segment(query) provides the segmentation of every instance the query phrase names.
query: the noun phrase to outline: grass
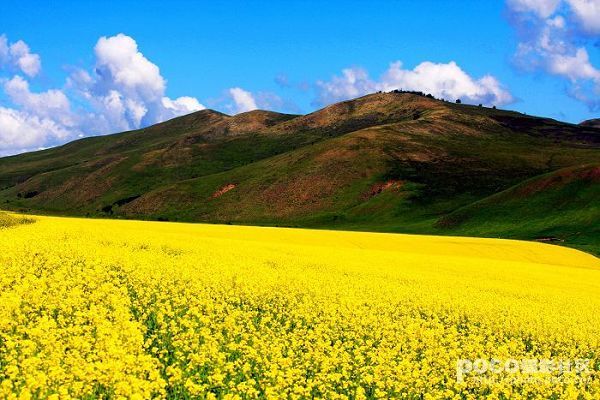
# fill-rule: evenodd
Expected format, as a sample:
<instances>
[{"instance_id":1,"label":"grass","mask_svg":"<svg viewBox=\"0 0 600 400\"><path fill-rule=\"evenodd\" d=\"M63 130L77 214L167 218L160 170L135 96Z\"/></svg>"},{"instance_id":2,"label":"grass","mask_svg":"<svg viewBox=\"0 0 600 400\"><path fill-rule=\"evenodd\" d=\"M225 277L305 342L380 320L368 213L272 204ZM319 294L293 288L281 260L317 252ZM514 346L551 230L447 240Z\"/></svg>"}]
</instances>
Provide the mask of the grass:
<instances>
[{"instance_id":1,"label":"grass","mask_svg":"<svg viewBox=\"0 0 600 400\"><path fill-rule=\"evenodd\" d=\"M271 225L459 235L475 235L530 239L556 237L559 243L600 253L597 229L600 219L594 205L598 203L598 182L578 178L557 193L551 188L527 200L498 195L526 182L560 170L598 163L600 130L499 110L442 102L411 94L388 93L371 95L334 105L302 117L256 111L233 117L206 110L138 131L81 140L53 149L0 159L0 207L15 211L63 215L261 225ZM371 192L387 182L395 182L391 188L375 193ZM219 196L213 194L231 185L236 187Z\"/></svg>"},{"instance_id":2,"label":"grass","mask_svg":"<svg viewBox=\"0 0 600 400\"><path fill-rule=\"evenodd\" d=\"M32 223L35 221L32 218L19 215L11 215L7 213L0 211L0 229L12 227L23 224Z\"/></svg>"},{"instance_id":3,"label":"grass","mask_svg":"<svg viewBox=\"0 0 600 400\"><path fill-rule=\"evenodd\" d=\"M528 180L507 190L457 210L438 221L438 226L445 228L451 233L476 236L487 236L494 235L506 237L549 241L582 249L600 256L600 166L591 166L564 169Z\"/></svg>"}]
</instances>

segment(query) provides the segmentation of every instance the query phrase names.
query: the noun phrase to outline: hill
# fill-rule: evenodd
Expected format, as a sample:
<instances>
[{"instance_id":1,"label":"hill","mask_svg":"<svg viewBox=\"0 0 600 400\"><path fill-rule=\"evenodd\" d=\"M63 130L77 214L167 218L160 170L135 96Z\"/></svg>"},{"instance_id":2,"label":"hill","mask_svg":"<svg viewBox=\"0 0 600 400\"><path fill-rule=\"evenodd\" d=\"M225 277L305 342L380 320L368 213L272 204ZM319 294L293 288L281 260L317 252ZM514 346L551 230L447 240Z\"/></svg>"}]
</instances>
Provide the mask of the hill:
<instances>
[{"instance_id":1,"label":"hill","mask_svg":"<svg viewBox=\"0 0 600 400\"><path fill-rule=\"evenodd\" d=\"M579 124L582 126L587 127L591 127L600 128L600 119L592 119L590 120L586 120Z\"/></svg>"},{"instance_id":2,"label":"hill","mask_svg":"<svg viewBox=\"0 0 600 400\"><path fill-rule=\"evenodd\" d=\"M554 243L566 242L588 251L597 252L600 239L600 164L591 166L573 167L563 169L527 180L513 187L457 210L439 220L438 227L473 236L489 236L516 237Z\"/></svg>"},{"instance_id":3,"label":"hill","mask_svg":"<svg viewBox=\"0 0 600 400\"><path fill-rule=\"evenodd\" d=\"M510 195L519 185L562 170L600 164L600 129L591 126L569 124L508 111L444 102L414 93L377 93L337 104L302 116L256 111L230 116L207 109L137 131L79 140L57 148L0 159L0 202L6 209L59 214L186 221L317 227L415 233L472 234L533 239L554 236L561 243L600 252L599 237L588 228L600 225L594 206L600 202L597 180L578 177L555 194L556 187L543 187L535 196L536 207L527 199L516 200ZM556 230L558 220L569 219L563 208L550 204L556 196L568 200L574 184L587 200L568 203L569 211L590 217L582 226L575 219L567 230ZM571 233L579 227L587 239ZM522 214L529 207L531 212Z\"/></svg>"}]
</instances>

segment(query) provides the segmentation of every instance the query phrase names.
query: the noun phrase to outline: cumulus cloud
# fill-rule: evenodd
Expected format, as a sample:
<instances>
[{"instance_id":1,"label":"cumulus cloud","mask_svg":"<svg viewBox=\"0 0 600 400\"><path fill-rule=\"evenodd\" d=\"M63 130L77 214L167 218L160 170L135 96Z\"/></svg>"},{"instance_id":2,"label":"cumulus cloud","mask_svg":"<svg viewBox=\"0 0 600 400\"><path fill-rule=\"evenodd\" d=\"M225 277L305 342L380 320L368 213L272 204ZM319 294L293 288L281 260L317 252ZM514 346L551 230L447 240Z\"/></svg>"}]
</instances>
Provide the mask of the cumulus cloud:
<instances>
[{"instance_id":1,"label":"cumulus cloud","mask_svg":"<svg viewBox=\"0 0 600 400\"><path fill-rule=\"evenodd\" d=\"M122 34L110 37L103 37L98 40L94 50L96 61L94 70L90 73L83 70L76 71L70 76L69 86L77 90L91 105L96 112L101 115L102 122L115 130L135 129L205 108L196 98L186 96L174 99L165 96L166 81L160 73L159 67L146 58L139 50L134 38Z\"/></svg>"},{"instance_id":2,"label":"cumulus cloud","mask_svg":"<svg viewBox=\"0 0 600 400\"><path fill-rule=\"evenodd\" d=\"M66 95L60 90L50 90L40 93L35 93L31 92L28 81L17 75L4 83L4 90L11 100L13 104L17 105L29 112L34 112L39 116L49 118L58 118L63 125L69 125L73 124L70 106L70 102Z\"/></svg>"},{"instance_id":3,"label":"cumulus cloud","mask_svg":"<svg viewBox=\"0 0 600 400\"><path fill-rule=\"evenodd\" d=\"M49 143L63 141L81 134L78 128L78 118L72 113L69 99L61 90L49 90L45 92L37 93L31 91L28 82L22 77L17 75L10 79L3 81L2 88L10 100L18 109L0 107L0 154L4 155L19 151L36 149Z\"/></svg>"},{"instance_id":4,"label":"cumulus cloud","mask_svg":"<svg viewBox=\"0 0 600 400\"><path fill-rule=\"evenodd\" d=\"M298 105L289 99L282 98L275 93L268 91L259 91L254 93L239 87L234 87L227 90L224 97L217 99L214 103L217 107L225 109L228 114L235 114L260 109L291 113L300 113L301 111Z\"/></svg>"},{"instance_id":5,"label":"cumulus cloud","mask_svg":"<svg viewBox=\"0 0 600 400\"><path fill-rule=\"evenodd\" d=\"M71 136L71 131L67 128L49 118L42 117L26 112L4 107L0 107L0 155L4 156L18 152L37 149L50 140L63 140Z\"/></svg>"},{"instance_id":6,"label":"cumulus cloud","mask_svg":"<svg viewBox=\"0 0 600 400\"><path fill-rule=\"evenodd\" d=\"M592 64L587 47L595 47L600 33L600 0L508 0L507 4L511 21L520 36L515 55L516 66L529 71L541 70L565 79L568 84L567 93L576 99L585 103L592 110L600 109L600 69Z\"/></svg>"},{"instance_id":7,"label":"cumulus cloud","mask_svg":"<svg viewBox=\"0 0 600 400\"><path fill-rule=\"evenodd\" d=\"M121 33L115 36L100 38L94 48L95 62L92 70L78 69L72 72L63 88L37 92L32 91L28 79L40 73L41 63L39 56L30 52L29 47L21 40L10 45L5 35L0 36L0 66L11 72L22 72L24 76L18 74L9 79L0 79L1 86L13 108L5 107L0 108L0 151L3 155L62 143L67 140L88 135L104 134L139 128L205 108L196 98L185 96L173 99L165 95L167 82L160 73L159 68L141 53L134 39Z\"/></svg>"},{"instance_id":8,"label":"cumulus cloud","mask_svg":"<svg viewBox=\"0 0 600 400\"><path fill-rule=\"evenodd\" d=\"M0 35L0 68L7 68L19 71L30 77L36 76L41 71L41 60L39 54L31 53L29 46L21 40L14 43L10 44L6 35Z\"/></svg>"},{"instance_id":9,"label":"cumulus cloud","mask_svg":"<svg viewBox=\"0 0 600 400\"><path fill-rule=\"evenodd\" d=\"M165 89L165 81L161 75L158 67L147 59L138 49L137 43L130 37L122 34L111 37L101 37L95 46L96 64L95 72L98 76L98 85L117 89L128 97L135 97L153 100L161 97Z\"/></svg>"},{"instance_id":10,"label":"cumulus cloud","mask_svg":"<svg viewBox=\"0 0 600 400\"><path fill-rule=\"evenodd\" d=\"M189 112L203 109L204 107L196 98L187 96L183 96L173 100L167 97L161 97L162 104L165 109L176 114L180 114L189 113Z\"/></svg>"},{"instance_id":11,"label":"cumulus cloud","mask_svg":"<svg viewBox=\"0 0 600 400\"><path fill-rule=\"evenodd\" d=\"M250 92L238 87L228 89L228 93L231 98L233 102L232 112L236 114L238 113L245 112L258 109L256 101L254 97Z\"/></svg>"},{"instance_id":12,"label":"cumulus cloud","mask_svg":"<svg viewBox=\"0 0 600 400\"><path fill-rule=\"evenodd\" d=\"M590 34L596 34L600 33L600 1L596 0L568 0L571 10L580 24L584 31Z\"/></svg>"},{"instance_id":13,"label":"cumulus cloud","mask_svg":"<svg viewBox=\"0 0 600 400\"><path fill-rule=\"evenodd\" d=\"M552 54L549 58L549 70L555 74L565 76L575 83L579 80L591 80L600 83L600 70L597 69L590 63L589 56L585 48L577 48L574 54Z\"/></svg>"},{"instance_id":14,"label":"cumulus cloud","mask_svg":"<svg viewBox=\"0 0 600 400\"><path fill-rule=\"evenodd\" d=\"M405 69L400 61L391 64L382 76L377 80L371 79L367 71L361 68L352 68L344 69L341 76L334 76L330 81L318 81L316 85L317 97L313 104L324 105L378 91L388 91L396 89L419 91L432 94L433 96L450 100L460 99L465 102L503 105L513 101L513 97L500 83L497 79L490 75L486 75L478 79L473 78L461 69L455 62L441 63L424 62L418 65L413 69Z\"/></svg>"}]
</instances>

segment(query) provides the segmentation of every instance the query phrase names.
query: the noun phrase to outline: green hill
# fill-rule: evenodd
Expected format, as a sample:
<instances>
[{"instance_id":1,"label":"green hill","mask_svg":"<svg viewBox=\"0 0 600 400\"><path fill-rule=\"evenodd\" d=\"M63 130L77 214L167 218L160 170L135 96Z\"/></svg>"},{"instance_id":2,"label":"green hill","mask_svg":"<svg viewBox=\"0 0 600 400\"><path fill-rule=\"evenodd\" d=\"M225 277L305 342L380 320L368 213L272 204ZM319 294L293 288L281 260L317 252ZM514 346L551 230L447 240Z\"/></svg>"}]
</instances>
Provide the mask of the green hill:
<instances>
[{"instance_id":1,"label":"green hill","mask_svg":"<svg viewBox=\"0 0 600 400\"><path fill-rule=\"evenodd\" d=\"M496 236L531 239L555 243L565 243L589 251L599 253L600 233L600 164L587 166L566 168L530 179L513 187L457 210L439 220L437 226L446 230L473 236Z\"/></svg>"},{"instance_id":2,"label":"green hill","mask_svg":"<svg viewBox=\"0 0 600 400\"><path fill-rule=\"evenodd\" d=\"M528 198L510 195L522 185L569 171L597 171L589 165L600 165L600 129L591 126L569 124L508 111L450 103L411 93L378 93L333 105L302 117L258 110L233 116L205 110L137 131L79 140L54 149L0 159L0 201L3 208L28 212L183 221L299 226L420 233L465 234L535 239L552 237L596 252L600 251L598 202L600 182L580 174L558 188L549 184Z\"/></svg>"}]
</instances>

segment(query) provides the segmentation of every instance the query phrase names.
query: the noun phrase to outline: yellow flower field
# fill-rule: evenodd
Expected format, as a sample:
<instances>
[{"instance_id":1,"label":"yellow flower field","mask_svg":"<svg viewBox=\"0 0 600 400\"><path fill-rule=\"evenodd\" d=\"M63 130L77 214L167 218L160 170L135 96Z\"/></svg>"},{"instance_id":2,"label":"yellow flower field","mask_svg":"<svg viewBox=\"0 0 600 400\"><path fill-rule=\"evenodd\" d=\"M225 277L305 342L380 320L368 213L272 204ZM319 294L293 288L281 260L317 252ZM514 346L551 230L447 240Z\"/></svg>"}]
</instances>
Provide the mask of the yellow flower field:
<instances>
[{"instance_id":1,"label":"yellow flower field","mask_svg":"<svg viewBox=\"0 0 600 400\"><path fill-rule=\"evenodd\" d=\"M0 230L0 398L237 398L378 398L437 399L600 398L600 260L574 250L543 244L501 240L302 230L270 228L38 217L35 223ZM472 372L459 361L477 359L589 360L588 371L569 370L529 373L525 370Z\"/></svg>"}]
</instances>

